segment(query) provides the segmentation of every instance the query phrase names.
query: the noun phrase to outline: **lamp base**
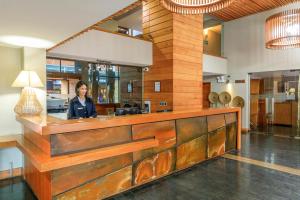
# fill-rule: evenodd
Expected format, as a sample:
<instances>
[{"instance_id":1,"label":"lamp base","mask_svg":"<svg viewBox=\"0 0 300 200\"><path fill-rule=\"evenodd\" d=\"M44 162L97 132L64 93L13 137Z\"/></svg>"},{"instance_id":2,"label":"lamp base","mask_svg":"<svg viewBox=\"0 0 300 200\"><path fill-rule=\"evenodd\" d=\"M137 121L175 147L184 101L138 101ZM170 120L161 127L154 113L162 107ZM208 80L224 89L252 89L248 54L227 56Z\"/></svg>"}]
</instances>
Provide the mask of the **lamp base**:
<instances>
[{"instance_id":1,"label":"lamp base","mask_svg":"<svg viewBox=\"0 0 300 200\"><path fill-rule=\"evenodd\" d=\"M30 87L27 87L23 88L20 98L17 104L14 109L15 113L16 113L19 115L40 115L43 109L39 101L38 100L34 89Z\"/></svg>"}]
</instances>

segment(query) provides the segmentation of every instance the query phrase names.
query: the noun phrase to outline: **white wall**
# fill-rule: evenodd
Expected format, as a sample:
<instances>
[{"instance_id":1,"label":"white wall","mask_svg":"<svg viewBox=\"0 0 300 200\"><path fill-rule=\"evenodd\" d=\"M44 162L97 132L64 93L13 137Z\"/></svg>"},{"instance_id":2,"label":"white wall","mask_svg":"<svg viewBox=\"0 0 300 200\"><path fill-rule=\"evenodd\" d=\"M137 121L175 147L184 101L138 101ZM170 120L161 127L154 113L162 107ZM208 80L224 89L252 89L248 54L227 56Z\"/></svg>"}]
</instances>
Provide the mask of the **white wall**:
<instances>
[{"instance_id":1,"label":"white wall","mask_svg":"<svg viewBox=\"0 0 300 200\"><path fill-rule=\"evenodd\" d=\"M31 70L37 72L37 73L41 80L44 86L43 88L38 88L34 89L36 90L37 97L43 108L43 113L41 114L46 114L46 107L47 109L46 102L46 50L44 49L32 48L28 47L24 47L22 53L22 69L27 70Z\"/></svg>"},{"instance_id":2,"label":"white wall","mask_svg":"<svg viewBox=\"0 0 300 200\"><path fill-rule=\"evenodd\" d=\"M242 79L246 80L246 84L232 85L232 92L238 94L243 97L248 97L250 92L249 84L247 79L248 73L252 72L273 71L277 70L300 69L300 49L276 50L270 50L265 48L265 41L264 37L265 29L264 27L266 18L278 12L293 8L300 8L300 3L296 3L261 13L249 16L228 22L224 23L224 56L228 58L228 72L232 77L234 79ZM245 128L249 128L249 107L246 110L246 117L244 117L245 122L243 126ZM246 98L246 104L249 105L249 98Z\"/></svg>"},{"instance_id":3,"label":"white wall","mask_svg":"<svg viewBox=\"0 0 300 200\"><path fill-rule=\"evenodd\" d=\"M4 135L17 134L22 133L22 129L20 124L15 120L15 114L13 111L14 107L18 101L21 90L20 88L12 88L11 85L17 76L21 69L22 63L22 48L13 48L0 46L0 101L1 102L0 109L0 137ZM22 167L22 154L18 149L14 148L4 149L0 150L0 171L6 170L10 168L10 162L13 162L14 167Z\"/></svg>"},{"instance_id":4,"label":"white wall","mask_svg":"<svg viewBox=\"0 0 300 200\"><path fill-rule=\"evenodd\" d=\"M203 54L203 70L204 74L226 74L228 73L227 66L227 59L225 58L213 56L205 54Z\"/></svg>"},{"instance_id":5,"label":"white wall","mask_svg":"<svg viewBox=\"0 0 300 200\"><path fill-rule=\"evenodd\" d=\"M91 30L85 33L84 33L60 46L57 47L46 54L49 56L51 56L63 58L76 59L95 62L97 59L111 62L115 64L120 64L138 66L148 66L152 65L152 42L150 42L125 36L105 32L96 30Z\"/></svg>"},{"instance_id":6,"label":"white wall","mask_svg":"<svg viewBox=\"0 0 300 200\"><path fill-rule=\"evenodd\" d=\"M230 79L230 83L226 84L227 83L217 83L216 78L214 78L204 79L205 82L211 82L211 92L215 92L219 94L224 91L226 91L231 94L232 98L232 99L236 96L240 96L244 99L246 104L248 103L250 103L246 100L250 98L249 94L246 92L245 91L249 85L248 83L249 81L249 76L247 75L244 77L239 76L237 77L231 77ZM249 106L245 105L245 106L242 110L242 128L250 128L248 127L249 115L248 117L249 110ZM234 83L234 80L242 80L242 79L246 81L246 83ZM221 107L223 106L219 104L218 106ZM230 106L232 106L231 103Z\"/></svg>"},{"instance_id":7,"label":"white wall","mask_svg":"<svg viewBox=\"0 0 300 200\"><path fill-rule=\"evenodd\" d=\"M45 67L46 61L46 49L24 48L15 48L0 46L0 103L1 101L0 110L0 137L5 135L20 134L22 133L22 128L20 123L16 121L15 117L14 108L19 98L21 92L21 88L12 88L11 85L19 73L23 69L28 70L32 70L36 71L44 84L46 84L46 71ZM0 149L0 171L7 170L11 168L10 163L13 162L13 167L15 168L22 167L23 163L22 153L18 149L14 148L8 149ZM42 104L45 112L46 102L45 87L37 90L37 95L39 99Z\"/></svg>"}]
</instances>

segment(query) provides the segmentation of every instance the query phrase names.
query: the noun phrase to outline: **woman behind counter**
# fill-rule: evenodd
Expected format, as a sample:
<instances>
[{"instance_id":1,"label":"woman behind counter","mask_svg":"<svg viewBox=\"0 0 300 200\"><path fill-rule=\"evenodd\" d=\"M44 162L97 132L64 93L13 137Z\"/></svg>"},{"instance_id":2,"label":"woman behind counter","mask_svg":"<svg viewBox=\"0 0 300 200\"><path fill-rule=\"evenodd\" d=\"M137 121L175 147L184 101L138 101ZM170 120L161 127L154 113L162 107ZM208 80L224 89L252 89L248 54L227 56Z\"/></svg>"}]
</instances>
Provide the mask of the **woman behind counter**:
<instances>
[{"instance_id":1,"label":"woman behind counter","mask_svg":"<svg viewBox=\"0 0 300 200\"><path fill-rule=\"evenodd\" d=\"M87 85L85 82L81 81L78 81L75 88L76 95L70 102L68 112L68 119L88 118L97 116L97 113L95 109L95 106L91 98L87 96Z\"/></svg>"}]
</instances>

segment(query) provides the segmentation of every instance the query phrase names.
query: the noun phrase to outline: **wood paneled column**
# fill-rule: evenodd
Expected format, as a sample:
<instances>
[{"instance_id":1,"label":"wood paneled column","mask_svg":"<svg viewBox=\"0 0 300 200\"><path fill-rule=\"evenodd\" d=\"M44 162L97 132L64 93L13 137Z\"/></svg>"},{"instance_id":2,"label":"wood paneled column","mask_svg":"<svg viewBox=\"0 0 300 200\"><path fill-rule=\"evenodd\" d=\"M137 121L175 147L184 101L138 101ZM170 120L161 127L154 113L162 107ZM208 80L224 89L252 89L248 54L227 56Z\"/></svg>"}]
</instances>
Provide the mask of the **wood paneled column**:
<instances>
[{"instance_id":1,"label":"wood paneled column","mask_svg":"<svg viewBox=\"0 0 300 200\"><path fill-rule=\"evenodd\" d=\"M143 29L145 37L150 37L153 41L153 66L151 66L149 72L145 72L144 79L144 99L151 101L152 112L168 109L176 110L197 109L202 108L202 71L203 37L203 15L189 16L175 14L167 10L160 5L159 0L149 0L143 2ZM154 92L154 81L161 81L161 92ZM164 101L168 102L167 106L161 106L159 102Z\"/></svg>"}]
</instances>

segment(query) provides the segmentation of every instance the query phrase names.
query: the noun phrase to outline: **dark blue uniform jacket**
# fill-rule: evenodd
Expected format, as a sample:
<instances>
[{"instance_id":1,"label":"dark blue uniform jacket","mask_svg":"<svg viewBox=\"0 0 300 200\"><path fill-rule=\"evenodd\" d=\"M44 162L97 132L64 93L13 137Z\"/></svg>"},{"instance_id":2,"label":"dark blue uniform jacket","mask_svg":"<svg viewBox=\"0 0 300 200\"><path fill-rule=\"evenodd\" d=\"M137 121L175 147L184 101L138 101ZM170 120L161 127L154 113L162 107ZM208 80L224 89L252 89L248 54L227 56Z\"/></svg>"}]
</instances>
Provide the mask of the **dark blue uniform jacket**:
<instances>
[{"instance_id":1,"label":"dark blue uniform jacket","mask_svg":"<svg viewBox=\"0 0 300 200\"><path fill-rule=\"evenodd\" d=\"M76 96L70 102L68 112L68 119L73 119L84 118L95 117L97 116L97 112L96 111L95 106L91 98L87 97L85 102L86 106L83 106L80 102L78 98L80 97Z\"/></svg>"}]
</instances>

